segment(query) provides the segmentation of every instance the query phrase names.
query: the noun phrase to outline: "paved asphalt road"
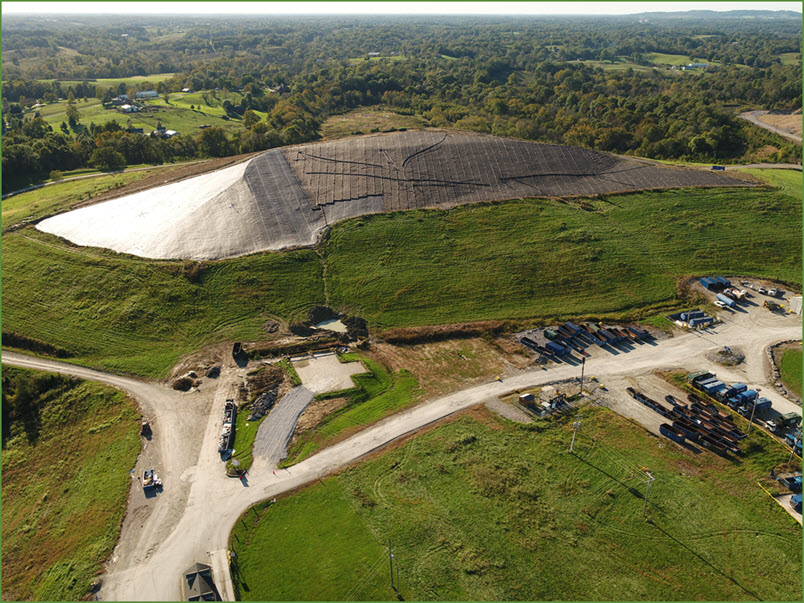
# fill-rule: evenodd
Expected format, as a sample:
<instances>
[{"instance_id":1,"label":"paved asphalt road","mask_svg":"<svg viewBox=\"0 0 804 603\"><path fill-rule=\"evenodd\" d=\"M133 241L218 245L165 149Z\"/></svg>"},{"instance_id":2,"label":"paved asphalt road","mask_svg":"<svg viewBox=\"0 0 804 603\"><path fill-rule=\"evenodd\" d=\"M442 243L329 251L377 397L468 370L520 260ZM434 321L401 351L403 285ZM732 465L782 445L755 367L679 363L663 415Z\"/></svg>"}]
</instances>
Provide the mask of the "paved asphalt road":
<instances>
[{"instance_id":1,"label":"paved asphalt road","mask_svg":"<svg viewBox=\"0 0 804 603\"><path fill-rule=\"evenodd\" d=\"M163 512L162 517L176 519L170 526L149 524L127 531L126 524L112 562L107 568L100 595L103 600L176 600L180 597L179 580L183 571L195 562L211 564L223 599L233 600L227 557L228 538L235 521L250 505L306 484L354 461L400 437L462 410L515 389L578 376L578 367L561 363L548 369L527 369L498 381L459 391L421 404L391 416L292 467L272 474L274 468L268 460L257 456L246 480L227 479L219 468L205 460L216 447L220 417L215 406L222 403L233 383L230 372L221 375L210 413L193 423L173 420L187 432L195 424L195 436L176 434L170 452L182 455L182 461L163 459L164 463L172 462L172 475L182 468L173 465L185 463L180 479L190 484L188 494L178 502L157 499L155 506L172 504L182 512ZM729 379L764 388L776 406L784 400L768 386L765 351L769 345L782 340L801 339L801 319L792 315L780 316L755 305L740 312L723 314L724 322L704 332L685 333L651 345L639 345L626 354L615 355L596 349L586 363L586 374L606 383L606 378L646 374L661 368L711 369ZM45 370L55 370L121 387L135 395L143 407L158 410L160 419L166 423L183 408L165 386L109 375L53 361L3 353L3 363ZM743 365L726 370L707 361L703 355L725 345L742 349L747 358ZM165 480L165 493L183 489L183 484ZM188 444L188 438L204 442L201 447ZM195 459L183 450L186 446L194 451Z\"/></svg>"}]
</instances>

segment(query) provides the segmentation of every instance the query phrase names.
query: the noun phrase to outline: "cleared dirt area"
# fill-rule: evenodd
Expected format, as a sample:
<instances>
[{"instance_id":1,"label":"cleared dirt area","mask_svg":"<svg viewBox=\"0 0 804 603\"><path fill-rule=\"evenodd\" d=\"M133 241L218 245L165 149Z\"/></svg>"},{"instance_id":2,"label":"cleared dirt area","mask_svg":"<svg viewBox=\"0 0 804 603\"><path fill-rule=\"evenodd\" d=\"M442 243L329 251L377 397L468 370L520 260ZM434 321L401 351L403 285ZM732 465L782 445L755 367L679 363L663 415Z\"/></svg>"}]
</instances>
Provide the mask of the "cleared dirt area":
<instances>
[{"instance_id":1,"label":"cleared dirt area","mask_svg":"<svg viewBox=\"0 0 804 603\"><path fill-rule=\"evenodd\" d=\"M420 388L429 396L437 396L473 384L485 382L532 365L532 359L520 354L511 355L503 353L495 346L480 338L463 339L411 345L392 345L384 343L373 344L368 352L371 358L385 365L393 372L406 369L412 372L418 380Z\"/></svg>"},{"instance_id":2,"label":"cleared dirt area","mask_svg":"<svg viewBox=\"0 0 804 603\"><path fill-rule=\"evenodd\" d=\"M792 114L784 114L768 113L757 118L764 123L788 132L799 137L802 137L802 115L800 111Z\"/></svg>"},{"instance_id":3,"label":"cleared dirt area","mask_svg":"<svg viewBox=\"0 0 804 603\"><path fill-rule=\"evenodd\" d=\"M579 148L527 142L460 132L428 130L351 138L346 140L275 149L250 157L243 156L188 166L168 173L160 173L128 187L114 191L115 198L48 218L37 225L40 230L65 238L78 245L101 247L146 258L208 260L236 257L262 251L313 245L324 228L336 222L366 214L433 207L446 208L461 204L529 197L569 197L665 188L752 185L722 174L651 164ZM214 168L229 166L191 179L187 176Z\"/></svg>"},{"instance_id":4,"label":"cleared dirt area","mask_svg":"<svg viewBox=\"0 0 804 603\"><path fill-rule=\"evenodd\" d=\"M341 363L335 353L327 353L293 359L293 366L305 387L316 394L342 390L355 387L350 375L365 373L365 369L360 362Z\"/></svg>"}]
</instances>

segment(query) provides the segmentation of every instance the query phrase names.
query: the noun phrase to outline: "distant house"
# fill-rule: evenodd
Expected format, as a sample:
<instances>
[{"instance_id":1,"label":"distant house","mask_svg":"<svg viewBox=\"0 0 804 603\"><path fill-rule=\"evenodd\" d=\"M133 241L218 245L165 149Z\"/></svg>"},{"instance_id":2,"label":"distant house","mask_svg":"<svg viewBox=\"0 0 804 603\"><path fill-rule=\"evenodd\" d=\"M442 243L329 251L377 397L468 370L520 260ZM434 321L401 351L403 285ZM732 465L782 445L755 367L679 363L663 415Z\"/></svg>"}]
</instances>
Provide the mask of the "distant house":
<instances>
[{"instance_id":1,"label":"distant house","mask_svg":"<svg viewBox=\"0 0 804 603\"><path fill-rule=\"evenodd\" d=\"M179 135L179 132L172 130L164 130L163 135L167 138L171 138L175 136Z\"/></svg>"},{"instance_id":2,"label":"distant house","mask_svg":"<svg viewBox=\"0 0 804 603\"><path fill-rule=\"evenodd\" d=\"M689 62L688 67L692 69L699 69L697 68L705 69L709 66L708 63L690 63Z\"/></svg>"},{"instance_id":3,"label":"distant house","mask_svg":"<svg viewBox=\"0 0 804 603\"><path fill-rule=\"evenodd\" d=\"M377 57L381 56L381 53L379 52L370 52L368 53L367 53L369 57Z\"/></svg>"},{"instance_id":4,"label":"distant house","mask_svg":"<svg viewBox=\"0 0 804 603\"><path fill-rule=\"evenodd\" d=\"M124 105L120 106L120 110L125 113L139 112L141 109L141 107L137 105L123 104Z\"/></svg>"},{"instance_id":5,"label":"distant house","mask_svg":"<svg viewBox=\"0 0 804 603\"><path fill-rule=\"evenodd\" d=\"M158 95L159 96L157 92L153 90L148 90L150 91L144 91L136 92L135 97L138 98L158 98Z\"/></svg>"},{"instance_id":6,"label":"distant house","mask_svg":"<svg viewBox=\"0 0 804 603\"><path fill-rule=\"evenodd\" d=\"M195 91L191 88L184 88L180 91L183 93L192 93Z\"/></svg>"}]
</instances>

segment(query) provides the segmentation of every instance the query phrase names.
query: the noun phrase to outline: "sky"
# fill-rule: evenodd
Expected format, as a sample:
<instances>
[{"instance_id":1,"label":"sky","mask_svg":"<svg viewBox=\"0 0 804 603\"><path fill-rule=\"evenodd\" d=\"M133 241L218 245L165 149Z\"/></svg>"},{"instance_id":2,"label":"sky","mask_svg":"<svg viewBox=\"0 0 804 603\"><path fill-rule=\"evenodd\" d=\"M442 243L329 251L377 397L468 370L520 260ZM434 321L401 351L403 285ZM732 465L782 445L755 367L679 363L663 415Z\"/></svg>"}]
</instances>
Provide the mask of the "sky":
<instances>
[{"instance_id":1,"label":"sky","mask_svg":"<svg viewBox=\"0 0 804 603\"><path fill-rule=\"evenodd\" d=\"M564 14L587 15L698 10L702 9L720 11L746 9L803 11L801 2L731 2L725 1L693 2L501 2L487 0L482 2L392 2L376 1L354 2L207 2L203 1L183 2L128 2L124 1L90 2L28 2L2 1L2 14L36 13L41 14L277 14L297 15L302 14L365 14L500 15L547 15Z\"/></svg>"}]
</instances>

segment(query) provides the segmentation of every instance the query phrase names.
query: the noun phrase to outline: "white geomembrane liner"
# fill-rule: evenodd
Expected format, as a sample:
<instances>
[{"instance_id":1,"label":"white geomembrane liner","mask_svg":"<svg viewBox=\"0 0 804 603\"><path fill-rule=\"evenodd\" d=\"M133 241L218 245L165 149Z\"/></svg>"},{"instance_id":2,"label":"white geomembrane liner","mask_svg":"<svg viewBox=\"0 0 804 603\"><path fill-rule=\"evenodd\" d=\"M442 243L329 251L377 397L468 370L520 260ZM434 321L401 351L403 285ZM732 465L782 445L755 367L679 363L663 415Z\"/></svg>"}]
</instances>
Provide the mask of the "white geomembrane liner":
<instances>
[{"instance_id":1,"label":"white geomembrane liner","mask_svg":"<svg viewBox=\"0 0 804 603\"><path fill-rule=\"evenodd\" d=\"M223 237L234 239L243 225L229 218L228 214L237 214L235 204L227 198L220 198L222 193L233 192L236 201L242 201L242 191L229 190L242 180L249 161L221 170L58 215L40 222L37 226L39 230L62 237L78 245L100 247L148 258L163 259L171 258L212 259L242 254L232 253ZM199 224L198 218L204 216L203 224ZM229 226L221 232L221 224Z\"/></svg>"}]
</instances>

